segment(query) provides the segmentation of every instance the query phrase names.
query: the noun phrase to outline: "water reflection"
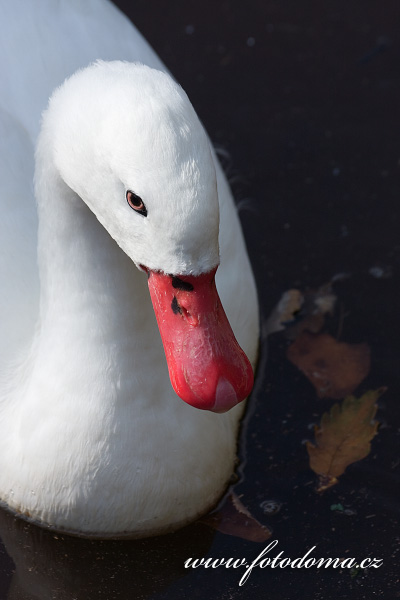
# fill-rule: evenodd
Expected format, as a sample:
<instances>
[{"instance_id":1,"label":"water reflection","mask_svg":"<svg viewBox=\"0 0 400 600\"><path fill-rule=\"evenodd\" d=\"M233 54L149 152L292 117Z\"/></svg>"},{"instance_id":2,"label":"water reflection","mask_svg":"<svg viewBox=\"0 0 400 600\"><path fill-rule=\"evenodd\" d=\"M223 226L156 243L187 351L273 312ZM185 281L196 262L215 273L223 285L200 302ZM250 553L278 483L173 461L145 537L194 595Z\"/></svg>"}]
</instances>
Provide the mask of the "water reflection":
<instances>
[{"instance_id":1,"label":"water reflection","mask_svg":"<svg viewBox=\"0 0 400 600\"><path fill-rule=\"evenodd\" d=\"M1 574L0 583L0 598L10 600L44 600L56 598L60 600L80 600L126 598L145 599L162 590L189 573L183 568L186 558L206 556L214 535L213 531L200 524L194 524L174 534L150 539L131 541L90 541L54 533L24 522L0 508L0 535L7 553L15 565L13 573L11 568Z\"/></svg>"}]
</instances>

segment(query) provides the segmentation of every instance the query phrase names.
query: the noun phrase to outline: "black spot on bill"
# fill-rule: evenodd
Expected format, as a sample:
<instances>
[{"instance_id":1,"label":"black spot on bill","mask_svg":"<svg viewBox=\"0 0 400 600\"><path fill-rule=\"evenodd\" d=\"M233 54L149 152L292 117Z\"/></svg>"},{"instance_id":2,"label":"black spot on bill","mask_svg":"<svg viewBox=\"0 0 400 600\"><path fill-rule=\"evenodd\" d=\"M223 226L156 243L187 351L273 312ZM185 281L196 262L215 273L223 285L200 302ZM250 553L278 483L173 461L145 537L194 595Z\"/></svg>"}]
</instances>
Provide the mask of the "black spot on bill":
<instances>
[{"instance_id":1,"label":"black spot on bill","mask_svg":"<svg viewBox=\"0 0 400 600\"><path fill-rule=\"evenodd\" d=\"M172 284L173 288L182 290L187 291L193 291L194 288L192 284L181 279L177 277L172 277Z\"/></svg>"}]
</instances>

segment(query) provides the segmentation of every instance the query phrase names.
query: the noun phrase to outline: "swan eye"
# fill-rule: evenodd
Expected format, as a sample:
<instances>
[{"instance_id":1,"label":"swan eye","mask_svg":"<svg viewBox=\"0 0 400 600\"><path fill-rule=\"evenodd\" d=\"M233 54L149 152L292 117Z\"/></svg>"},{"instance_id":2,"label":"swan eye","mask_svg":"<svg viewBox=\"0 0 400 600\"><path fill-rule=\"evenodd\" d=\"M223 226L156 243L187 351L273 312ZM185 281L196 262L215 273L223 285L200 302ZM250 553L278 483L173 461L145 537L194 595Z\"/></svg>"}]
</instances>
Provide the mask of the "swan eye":
<instances>
[{"instance_id":1,"label":"swan eye","mask_svg":"<svg viewBox=\"0 0 400 600\"><path fill-rule=\"evenodd\" d=\"M126 193L126 198L129 205L132 209L141 214L144 216L147 216L147 210L141 198L133 192L129 190Z\"/></svg>"}]
</instances>

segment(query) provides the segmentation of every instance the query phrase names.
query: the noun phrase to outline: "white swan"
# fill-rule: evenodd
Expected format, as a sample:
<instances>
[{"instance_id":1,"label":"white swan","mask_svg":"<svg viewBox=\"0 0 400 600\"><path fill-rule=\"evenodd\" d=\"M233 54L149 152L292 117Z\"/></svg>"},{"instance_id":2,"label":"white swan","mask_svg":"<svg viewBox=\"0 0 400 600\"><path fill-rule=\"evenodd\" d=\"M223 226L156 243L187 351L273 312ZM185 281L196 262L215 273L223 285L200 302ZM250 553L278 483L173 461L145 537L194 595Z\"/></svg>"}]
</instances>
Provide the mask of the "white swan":
<instances>
[{"instance_id":1,"label":"white swan","mask_svg":"<svg viewBox=\"0 0 400 600\"><path fill-rule=\"evenodd\" d=\"M184 92L169 76L153 51L124 16L106 0L16 2L0 4L0 199L2 210L0 233L0 500L13 511L39 524L87 536L146 536L173 530L208 510L222 493L233 470L238 422L244 405L233 406L248 393L251 377L247 362L235 343L212 285L213 271L222 257L216 280L220 295L238 341L254 366L258 336L258 309L254 282L230 191L201 126ZM68 76L96 59L139 61L147 65L100 61L74 75L55 92L44 116L36 153L36 213L32 190L33 156L41 114L53 89ZM220 411L235 407L222 414L194 408L177 397L170 384L164 352L148 292L147 277L141 270L148 270L150 290L165 348L172 382L179 395L193 405Z\"/></svg>"}]
</instances>

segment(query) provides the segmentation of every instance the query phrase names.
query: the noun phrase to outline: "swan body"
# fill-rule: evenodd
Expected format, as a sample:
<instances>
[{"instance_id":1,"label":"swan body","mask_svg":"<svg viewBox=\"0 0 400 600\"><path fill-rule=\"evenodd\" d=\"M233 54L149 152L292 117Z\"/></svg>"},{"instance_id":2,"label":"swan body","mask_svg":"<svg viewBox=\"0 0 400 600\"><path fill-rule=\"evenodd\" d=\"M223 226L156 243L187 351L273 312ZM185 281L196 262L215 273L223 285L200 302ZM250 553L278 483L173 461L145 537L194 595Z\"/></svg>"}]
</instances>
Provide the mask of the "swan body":
<instances>
[{"instance_id":1,"label":"swan body","mask_svg":"<svg viewBox=\"0 0 400 600\"><path fill-rule=\"evenodd\" d=\"M216 279L220 297L239 343L254 366L258 340L258 312L255 286L230 190L201 125L185 94L166 72L165 67L132 24L107 0L38 1L34 3L18 0L12 4L0 3L0 71L3 84L0 96L0 201L4 218L0 222L0 499L8 508L36 523L86 536L149 536L175 529L209 510L224 491L235 464L237 430L243 403L222 414L194 408L181 400L171 387L165 355L149 295L146 269L152 282L195 281L219 266ZM146 201L147 218L129 208L124 195L131 189ZM176 291L181 314L190 295L183 290ZM58 85L44 114L39 135L40 116ZM223 392L231 386L223 377ZM36 204L33 189L34 168Z\"/></svg>"}]
</instances>

